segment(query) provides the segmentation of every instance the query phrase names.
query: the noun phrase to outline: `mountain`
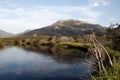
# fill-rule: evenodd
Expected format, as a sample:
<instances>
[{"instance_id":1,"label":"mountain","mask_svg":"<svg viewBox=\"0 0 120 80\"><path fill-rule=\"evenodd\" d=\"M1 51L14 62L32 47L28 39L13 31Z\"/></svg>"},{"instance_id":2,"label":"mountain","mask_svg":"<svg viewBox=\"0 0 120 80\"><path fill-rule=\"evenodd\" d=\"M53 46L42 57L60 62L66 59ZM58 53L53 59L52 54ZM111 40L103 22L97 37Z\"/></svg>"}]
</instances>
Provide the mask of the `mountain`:
<instances>
[{"instance_id":1,"label":"mountain","mask_svg":"<svg viewBox=\"0 0 120 80\"><path fill-rule=\"evenodd\" d=\"M14 34L1 30L0 31L0 38L6 38L16 36Z\"/></svg>"},{"instance_id":2,"label":"mountain","mask_svg":"<svg viewBox=\"0 0 120 80\"><path fill-rule=\"evenodd\" d=\"M31 31L29 28L28 30L26 30L15 35L18 36Z\"/></svg>"},{"instance_id":3,"label":"mountain","mask_svg":"<svg viewBox=\"0 0 120 80\"><path fill-rule=\"evenodd\" d=\"M100 25L96 24L92 24L84 21L75 20L71 19L67 20L62 20L58 21L55 23L49 26L38 29L33 30L22 35L23 36L38 36L42 35L43 37L43 35L50 36L73 36L82 35L91 34L92 32L92 31L96 33L97 34L101 34L105 32L105 28Z\"/></svg>"}]
</instances>

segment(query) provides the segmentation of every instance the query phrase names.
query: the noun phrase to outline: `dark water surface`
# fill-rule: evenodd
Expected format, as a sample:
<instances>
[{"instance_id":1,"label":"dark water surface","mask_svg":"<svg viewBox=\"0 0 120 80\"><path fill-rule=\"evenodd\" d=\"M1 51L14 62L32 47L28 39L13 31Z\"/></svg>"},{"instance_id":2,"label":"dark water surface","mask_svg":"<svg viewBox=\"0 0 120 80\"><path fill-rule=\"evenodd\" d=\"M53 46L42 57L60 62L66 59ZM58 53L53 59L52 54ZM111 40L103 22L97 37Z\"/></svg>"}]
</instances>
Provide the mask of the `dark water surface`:
<instances>
[{"instance_id":1,"label":"dark water surface","mask_svg":"<svg viewBox=\"0 0 120 80\"><path fill-rule=\"evenodd\" d=\"M83 57L84 56L81 52L81 54L76 50L71 50L70 52L67 50L56 49L46 50L46 48L41 48L40 46L38 50L38 48L25 47L11 46L7 46L1 49L0 50L0 80L80 80L82 79L87 80L84 78L89 78L89 74L91 73L92 69L89 64L85 61ZM73 54L74 52L74 56Z\"/></svg>"}]
</instances>

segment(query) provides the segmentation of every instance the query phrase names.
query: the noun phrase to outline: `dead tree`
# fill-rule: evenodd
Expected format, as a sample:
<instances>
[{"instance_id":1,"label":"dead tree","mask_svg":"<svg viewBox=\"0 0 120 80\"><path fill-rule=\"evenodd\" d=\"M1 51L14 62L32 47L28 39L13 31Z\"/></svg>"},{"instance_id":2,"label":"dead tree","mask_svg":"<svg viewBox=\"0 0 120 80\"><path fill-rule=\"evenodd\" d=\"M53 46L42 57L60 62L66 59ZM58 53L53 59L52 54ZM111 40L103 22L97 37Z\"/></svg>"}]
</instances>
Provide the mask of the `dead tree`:
<instances>
[{"instance_id":1,"label":"dead tree","mask_svg":"<svg viewBox=\"0 0 120 80\"><path fill-rule=\"evenodd\" d=\"M105 59L102 57L107 57L110 65L113 66L113 64L108 52L107 51L103 45L97 40L95 35L94 32L92 38L91 36L92 40L92 50L94 50L90 52L94 55L94 56L98 65L98 68L100 72L105 72L106 74L106 70L103 62L104 62Z\"/></svg>"}]
</instances>

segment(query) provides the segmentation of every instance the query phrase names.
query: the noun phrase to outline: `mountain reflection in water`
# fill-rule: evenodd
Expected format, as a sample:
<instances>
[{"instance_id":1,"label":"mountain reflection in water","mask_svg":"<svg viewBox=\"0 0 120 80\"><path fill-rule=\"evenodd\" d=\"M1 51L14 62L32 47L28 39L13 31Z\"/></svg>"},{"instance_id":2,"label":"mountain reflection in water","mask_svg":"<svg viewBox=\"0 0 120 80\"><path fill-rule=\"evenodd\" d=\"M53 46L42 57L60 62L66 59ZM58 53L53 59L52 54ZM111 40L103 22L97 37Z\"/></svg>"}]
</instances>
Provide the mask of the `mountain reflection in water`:
<instances>
[{"instance_id":1,"label":"mountain reflection in water","mask_svg":"<svg viewBox=\"0 0 120 80\"><path fill-rule=\"evenodd\" d=\"M81 51L74 49L70 49L56 48L45 46L35 46L26 45L22 46L11 46L13 47L7 46L0 50L0 79L3 80L67 80L76 80L85 79L83 80L89 79L90 76L89 75L92 71L92 66L91 68L90 64L85 61L85 53Z\"/></svg>"},{"instance_id":2,"label":"mountain reflection in water","mask_svg":"<svg viewBox=\"0 0 120 80\"><path fill-rule=\"evenodd\" d=\"M29 51L33 51L39 54L40 51L40 54L47 55L45 56L50 56L58 62L70 64L79 63L85 60L85 52L83 52L77 49L65 49L60 47L56 47L42 46L43 45L35 46L26 45L22 46L23 49Z\"/></svg>"}]
</instances>

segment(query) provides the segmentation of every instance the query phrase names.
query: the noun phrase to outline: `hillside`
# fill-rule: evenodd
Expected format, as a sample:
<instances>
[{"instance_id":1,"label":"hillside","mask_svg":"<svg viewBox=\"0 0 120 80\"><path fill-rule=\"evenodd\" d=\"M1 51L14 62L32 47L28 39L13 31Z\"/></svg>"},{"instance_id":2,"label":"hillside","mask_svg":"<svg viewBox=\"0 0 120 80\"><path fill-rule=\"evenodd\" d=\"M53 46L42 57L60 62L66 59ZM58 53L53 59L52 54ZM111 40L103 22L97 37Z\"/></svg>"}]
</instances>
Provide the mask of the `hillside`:
<instances>
[{"instance_id":1,"label":"hillside","mask_svg":"<svg viewBox=\"0 0 120 80\"><path fill-rule=\"evenodd\" d=\"M26 30L22 32L16 34L16 36L18 36L31 31L29 28L28 30Z\"/></svg>"},{"instance_id":2,"label":"hillside","mask_svg":"<svg viewBox=\"0 0 120 80\"><path fill-rule=\"evenodd\" d=\"M64 20L58 21L55 23L49 26L38 29L36 29L32 31L26 33L20 36L32 36L36 34L38 36L42 35L53 36L73 36L82 35L91 34L93 30L96 34L100 34L105 33L105 28L100 25L96 24L92 24L87 22L77 20L73 20L71 19L69 20Z\"/></svg>"},{"instance_id":3,"label":"hillside","mask_svg":"<svg viewBox=\"0 0 120 80\"><path fill-rule=\"evenodd\" d=\"M16 36L14 34L6 32L7 31L0 30L0 38L6 38Z\"/></svg>"}]
</instances>

